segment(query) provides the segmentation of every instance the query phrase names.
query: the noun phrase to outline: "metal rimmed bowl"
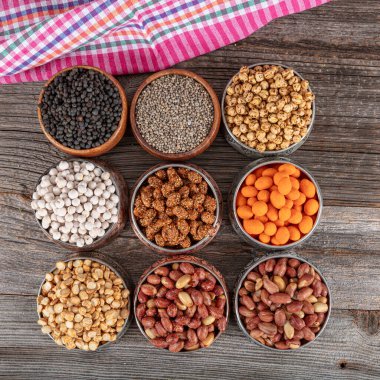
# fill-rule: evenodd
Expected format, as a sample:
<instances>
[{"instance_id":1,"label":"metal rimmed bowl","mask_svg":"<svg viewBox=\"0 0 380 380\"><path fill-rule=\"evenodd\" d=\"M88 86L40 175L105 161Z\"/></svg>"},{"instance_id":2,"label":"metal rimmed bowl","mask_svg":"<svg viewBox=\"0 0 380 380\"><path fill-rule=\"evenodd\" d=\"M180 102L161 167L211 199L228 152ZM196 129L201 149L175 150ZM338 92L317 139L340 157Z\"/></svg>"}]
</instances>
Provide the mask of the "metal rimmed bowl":
<instances>
[{"instance_id":1,"label":"metal rimmed bowl","mask_svg":"<svg viewBox=\"0 0 380 380\"><path fill-rule=\"evenodd\" d=\"M128 108L126 95L124 90L120 83L111 75L96 67L79 65L63 69L50 78L44 85L40 93L37 110L38 117L41 129L48 140L51 144L64 153L75 156L88 157L94 157L104 154L116 146L122 138L126 130ZM85 149L79 149L79 150L67 147L58 141L49 133L45 127L41 110L42 101L47 87L58 77L65 72L73 70L74 69L82 69L91 70L99 73L109 79L118 90L121 99L122 109L119 122L116 129L107 141L106 141L101 145L93 148Z\"/></svg>"},{"instance_id":2,"label":"metal rimmed bowl","mask_svg":"<svg viewBox=\"0 0 380 380\"><path fill-rule=\"evenodd\" d=\"M132 229L143 244L152 250L159 254L168 255L186 254L195 253L209 244L219 231L222 221L222 196L218 186L212 177L203 169L193 164L185 163L161 163L147 170L136 182L131 192L131 199L129 207L129 213ZM209 186L209 192L216 200L216 210L215 221L213 225L213 233L192 245L188 248L174 249L159 246L147 238L139 226L133 211L136 197L142 185L146 182L147 178L156 172L161 169L166 169L171 167L176 168L185 168L199 173Z\"/></svg>"},{"instance_id":3,"label":"metal rimmed bowl","mask_svg":"<svg viewBox=\"0 0 380 380\"><path fill-rule=\"evenodd\" d=\"M236 320L239 327L247 338L257 345L276 352L298 352L302 348L312 345L325 329L328 323L331 314L332 306L331 290L324 276L316 266L308 260L300 256L293 252L285 252L281 253L269 253L263 256L254 259L246 266L240 274L236 282L233 301L234 303L234 311ZM252 337L250 335L242 321L238 310L239 306L239 291L248 274L262 263L270 259L277 259L280 258L293 258L298 260L302 263L307 263L319 274L328 291L328 296L327 294L329 308L326 317L320 330L316 335L314 340L308 342L300 345L299 349L291 349L283 350L268 346L258 341Z\"/></svg>"},{"instance_id":4,"label":"metal rimmed bowl","mask_svg":"<svg viewBox=\"0 0 380 380\"><path fill-rule=\"evenodd\" d=\"M36 216L35 218L42 231L51 241L64 248L72 251L81 252L91 251L102 247L107 244L119 235L125 226L127 218L126 208L128 200L128 188L122 175L117 172L106 163L99 160L93 160L81 158L72 158L59 161L76 162L88 162L93 164L103 170L110 172L112 181L116 189L116 193L119 197L118 212L118 221L110 226L102 237L96 239L92 244L81 247L71 243L54 240L51 234L44 228L43 229L41 221ZM52 168L56 168L59 162L47 169L40 177L37 183L35 190L40 183L43 176L47 175Z\"/></svg>"},{"instance_id":5,"label":"metal rimmed bowl","mask_svg":"<svg viewBox=\"0 0 380 380\"><path fill-rule=\"evenodd\" d=\"M137 90L132 100L130 112L130 119L132 131L136 140L145 151L154 156L166 161L183 161L188 160L203 153L212 144L216 137L220 128L221 112L219 101L215 92L209 83L199 75L188 70L174 68L157 72L151 75L146 79L142 83ZM169 75L178 75L191 78L202 85L209 95L213 104L214 112L214 118L208 134L200 144L189 151L181 153L165 153L158 150L148 143L142 135L138 127L136 120L136 108L139 96L150 83L157 79ZM177 89L173 88L173 92Z\"/></svg>"},{"instance_id":6,"label":"metal rimmed bowl","mask_svg":"<svg viewBox=\"0 0 380 380\"><path fill-rule=\"evenodd\" d=\"M153 273L158 267L171 265L175 263L181 263L185 262L193 265L196 267L200 267L211 273L216 279L218 284L223 288L224 294L226 297L225 312L225 316L227 323L226 330L228 327L228 323L230 311L228 289L224 278L220 271L204 259L188 255L180 255L182 256L169 257L163 258L154 263L148 268L142 274L135 289L133 305L134 305L134 313L136 317L136 322L140 331L146 339L150 342L150 339L145 332L144 328L137 316L136 311L137 307L139 304L138 297L141 287L144 283L149 275ZM190 351L181 351L178 353L183 353L203 350L211 346L200 348ZM224 333L219 331L218 331L212 344Z\"/></svg>"},{"instance_id":7,"label":"metal rimmed bowl","mask_svg":"<svg viewBox=\"0 0 380 380\"><path fill-rule=\"evenodd\" d=\"M226 116L224 111L225 107L225 100L227 88L229 87L232 82L232 77L224 89L221 104L221 115L223 123L223 133L228 143L236 150L240 153L246 156L255 158L264 157L268 157L288 155L293 153L303 145L309 136L313 128L314 124L316 110L315 99L313 99L312 104L312 116L311 121L306 134L299 142L292 145L285 149L270 151L260 152L253 148L241 142L238 138L234 136L226 120ZM305 78L301 75L291 67L286 65L273 62L264 62L247 66L251 69L257 66L273 65L282 67L286 69L291 68L298 77L302 80ZM312 91L310 87L309 85L309 90Z\"/></svg>"},{"instance_id":8,"label":"metal rimmed bowl","mask_svg":"<svg viewBox=\"0 0 380 380\"><path fill-rule=\"evenodd\" d=\"M97 252L91 253L74 253L68 258L61 260L66 263L71 261L80 260L90 260L106 266L108 268L123 280L123 284L124 288L129 290L130 294L128 300L128 305L129 315L126 320L121 330L117 335L116 340L107 342L101 345L99 345L96 351L103 349L111 344L115 343L120 340L125 333L129 327L133 318L132 299L133 285L132 281L128 272L123 268L115 261L107 256ZM46 281L45 277L39 288L38 293L38 298L42 293L42 287ZM48 272L51 273L56 269L56 265ZM39 318L43 317L41 313L37 311ZM49 334L48 334L51 339L55 342L53 337ZM75 348L75 350L80 350L79 348Z\"/></svg>"},{"instance_id":9,"label":"metal rimmed bowl","mask_svg":"<svg viewBox=\"0 0 380 380\"><path fill-rule=\"evenodd\" d=\"M252 162L241 170L234 179L229 192L228 199L228 212L230 221L235 232L247 243L257 248L274 251L288 249L292 248L301 244L311 237L320 221L323 207L323 199L321 190L316 180L309 170L289 158L280 157L276 158L263 158ZM236 207L236 201L237 195L248 174L261 167L272 164L281 164L283 163L290 163L299 169L316 187L316 192L319 204L319 208L312 228L309 233L308 233L298 240L292 243L277 246L264 243L254 238L245 231L237 214Z\"/></svg>"}]
</instances>

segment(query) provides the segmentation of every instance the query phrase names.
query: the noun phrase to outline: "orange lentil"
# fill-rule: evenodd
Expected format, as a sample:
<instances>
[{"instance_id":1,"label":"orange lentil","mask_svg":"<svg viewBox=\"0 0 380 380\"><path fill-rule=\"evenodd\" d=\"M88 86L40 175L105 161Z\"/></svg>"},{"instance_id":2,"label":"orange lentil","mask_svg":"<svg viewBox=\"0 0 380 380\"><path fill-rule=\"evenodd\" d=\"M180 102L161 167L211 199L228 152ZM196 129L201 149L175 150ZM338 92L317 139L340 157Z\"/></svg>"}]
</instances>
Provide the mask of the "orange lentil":
<instances>
[{"instance_id":1,"label":"orange lentil","mask_svg":"<svg viewBox=\"0 0 380 380\"><path fill-rule=\"evenodd\" d=\"M294 190L294 189L292 190L285 196L289 199L294 201L298 199L300 195L300 192L298 190Z\"/></svg>"},{"instance_id":2,"label":"orange lentil","mask_svg":"<svg viewBox=\"0 0 380 380\"><path fill-rule=\"evenodd\" d=\"M277 220L274 222L277 227L281 227L285 226L285 222L280 220L279 218L278 220Z\"/></svg>"},{"instance_id":3,"label":"orange lentil","mask_svg":"<svg viewBox=\"0 0 380 380\"><path fill-rule=\"evenodd\" d=\"M275 237L274 235L271 239L271 244L277 246L281 245L280 244Z\"/></svg>"},{"instance_id":4,"label":"orange lentil","mask_svg":"<svg viewBox=\"0 0 380 380\"><path fill-rule=\"evenodd\" d=\"M256 196L258 192L256 188L253 186L245 186L241 188L241 192L244 197L248 198Z\"/></svg>"},{"instance_id":5,"label":"orange lentil","mask_svg":"<svg viewBox=\"0 0 380 380\"><path fill-rule=\"evenodd\" d=\"M310 232L313 226L313 220L310 216L306 215L305 214L302 218L301 222L298 225L300 231L304 234L306 234Z\"/></svg>"},{"instance_id":6,"label":"orange lentil","mask_svg":"<svg viewBox=\"0 0 380 380\"><path fill-rule=\"evenodd\" d=\"M268 205L268 209L267 216L270 221L275 222L278 218L278 212L276 208L273 205L269 204Z\"/></svg>"},{"instance_id":7,"label":"orange lentil","mask_svg":"<svg viewBox=\"0 0 380 380\"><path fill-rule=\"evenodd\" d=\"M266 223L268 221L268 217L264 215L263 216L257 217L255 217L255 219L259 220L264 223Z\"/></svg>"},{"instance_id":8,"label":"orange lentil","mask_svg":"<svg viewBox=\"0 0 380 380\"><path fill-rule=\"evenodd\" d=\"M283 207L286 207L290 209L293 207L294 202L292 200L288 199L286 199L285 206Z\"/></svg>"},{"instance_id":9,"label":"orange lentil","mask_svg":"<svg viewBox=\"0 0 380 380\"><path fill-rule=\"evenodd\" d=\"M249 199L248 197L247 204L247 205L251 206L252 208L252 206L257 200L257 198L255 197L250 197Z\"/></svg>"},{"instance_id":10,"label":"orange lentil","mask_svg":"<svg viewBox=\"0 0 380 380\"><path fill-rule=\"evenodd\" d=\"M301 234L299 230L296 226L289 226L288 228L290 235L290 240L295 241L299 240L301 238Z\"/></svg>"},{"instance_id":11,"label":"orange lentil","mask_svg":"<svg viewBox=\"0 0 380 380\"><path fill-rule=\"evenodd\" d=\"M275 168L271 167L269 168L268 168L264 170L263 169L262 175L265 176L273 177L277 172L277 170Z\"/></svg>"},{"instance_id":12,"label":"orange lentil","mask_svg":"<svg viewBox=\"0 0 380 380\"><path fill-rule=\"evenodd\" d=\"M289 177L285 177L281 179L278 184L278 190L281 194L285 195L289 194L292 189L292 186L291 181Z\"/></svg>"},{"instance_id":13,"label":"orange lentil","mask_svg":"<svg viewBox=\"0 0 380 380\"><path fill-rule=\"evenodd\" d=\"M300 189L302 193L304 193L307 198L312 198L315 196L316 190L316 189L313 183L309 180L305 178L301 180L300 185Z\"/></svg>"},{"instance_id":14,"label":"orange lentil","mask_svg":"<svg viewBox=\"0 0 380 380\"><path fill-rule=\"evenodd\" d=\"M277 225L276 227L275 223L268 221L269 222L265 223L264 229L264 233L269 236L274 236L277 230Z\"/></svg>"},{"instance_id":15,"label":"orange lentil","mask_svg":"<svg viewBox=\"0 0 380 380\"><path fill-rule=\"evenodd\" d=\"M248 186L253 186L256 180L256 175L252 173L248 175L245 180L245 184Z\"/></svg>"},{"instance_id":16,"label":"orange lentil","mask_svg":"<svg viewBox=\"0 0 380 380\"><path fill-rule=\"evenodd\" d=\"M271 192L279 190L277 189L279 188L275 185L271 186L272 187L268 190Z\"/></svg>"},{"instance_id":17,"label":"orange lentil","mask_svg":"<svg viewBox=\"0 0 380 380\"><path fill-rule=\"evenodd\" d=\"M298 180L299 179L294 178L296 177L291 176L289 177L292 185L292 188L296 190L299 190L300 184Z\"/></svg>"},{"instance_id":18,"label":"orange lentil","mask_svg":"<svg viewBox=\"0 0 380 380\"><path fill-rule=\"evenodd\" d=\"M272 191L270 195L270 200L273 206L278 209L282 208L285 204L285 199L284 195L279 192L280 191L274 190L276 191Z\"/></svg>"},{"instance_id":19,"label":"orange lentil","mask_svg":"<svg viewBox=\"0 0 380 380\"><path fill-rule=\"evenodd\" d=\"M275 237L279 244L283 245L287 243L290 237L290 233L287 227L279 227L277 231Z\"/></svg>"},{"instance_id":20,"label":"orange lentil","mask_svg":"<svg viewBox=\"0 0 380 380\"><path fill-rule=\"evenodd\" d=\"M263 201L267 203L269 200L269 198L270 194L268 190L260 190L257 195L257 199L261 201Z\"/></svg>"},{"instance_id":21,"label":"orange lentil","mask_svg":"<svg viewBox=\"0 0 380 380\"><path fill-rule=\"evenodd\" d=\"M266 235L265 233L261 233L259 236L259 240L264 243L267 244L270 242L270 236Z\"/></svg>"},{"instance_id":22,"label":"orange lentil","mask_svg":"<svg viewBox=\"0 0 380 380\"><path fill-rule=\"evenodd\" d=\"M297 170L295 166L289 163L285 163L285 164L280 165L278 169L279 172L285 172L289 175L292 175L297 172L295 171Z\"/></svg>"},{"instance_id":23,"label":"orange lentil","mask_svg":"<svg viewBox=\"0 0 380 380\"><path fill-rule=\"evenodd\" d=\"M295 167L295 171L292 175L293 177L298 178L301 176L301 172L300 169L299 169Z\"/></svg>"},{"instance_id":24,"label":"orange lentil","mask_svg":"<svg viewBox=\"0 0 380 380\"><path fill-rule=\"evenodd\" d=\"M305 203L306 199L306 197L301 191L300 194L299 198L293 201L293 204L296 206L300 206Z\"/></svg>"},{"instance_id":25,"label":"orange lentil","mask_svg":"<svg viewBox=\"0 0 380 380\"><path fill-rule=\"evenodd\" d=\"M237 195L236 202L236 204L239 208L239 206L243 206L247 204L247 199L239 192Z\"/></svg>"},{"instance_id":26,"label":"orange lentil","mask_svg":"<svg viewBox=\"0 0 380 380\"><path fill-rule=\"evenodd\" d=\"M255 183L255 188L258 190L262 190L270 188L273 184L273 180L272 177L266 176L262 176L257 179Z\"/></svg>"},{"instance_id":27,"label":"orange lentil","mask_svg":"<svg viewBox=\"0 0 380 380\"><path fill-rule=\"evenodd\" d=\"M289 177L289 175L285 172L278 172L273 176L273 180L276 186L277 185L278 185L280 180L285 177Z\"/></svg>"},{"instance_id":28,"label":"orange lentil","mask_svg":"<svg viewBox=\"0 0 380 380\"><path fill-rule=\"evenodd\" d=\"M284 207L279 210L279 220L284 221L284 222L288 220L291 216L291 210L288 208Z\"/></svg>"},{"instance_id":29,"label":"orange lentil","mask_svg":"<svg viewBox=\"0 0 380 380\"><path fill-rule=\"evenodd\" d=\"M319 208L319 204L317 200L313 199L310 199L305 203L304 208L304 212L305 214L310 216L315 214L317 213Z\"/></svg>"},{"instance_id":30,"label":"orange lentil","mask_svg":"<svg viewBox=\"0 0 380 380\"><path fill-rule=\"evenodd\" d=\"M256 201L252 206L252 211L255 216L262 216L266 214L268 210L268 207L266 203L262 201Z\"/></svg>"},{"instance_id":31,"label":"orange lentil","mask_svg":"<svg viewBox=\"0 0 380 380\"><path fill-rule=\"evenodd\" d=\"M293 209L297 211L302 212L302 205L296 205L292 207L294 208Z\"/></svg>"},{"instance_id":32,"label":"orange lentil","mask_svg":"<svg viewBox=\"0 0 380 380\"><path fill-rule=\"evenodd\" d=\"M244 220L243 223L244 230L249 234L252 235L257 235L261 234L264 230L264 224L260 221L256 219L251 219L247 220Z\"/></svg>"},{"instance_id":33,"label":"orange lentil","mask_svg":"<svg viewBox=\"0 0 380 380\"><path fill-rule=\"evenodd\" d=\"M288 219L289 223L295 224L299 224L301 222L302 218L302 213L300 211L293 209L291 211L291 217Z\"/></svg>"},{"instance_id":34,"label":"orange lentil","mask_svg":"<svg viewBox=\"0 0 380 380\"><path fill-rule=\"evenodd\" d=\"M249 219L253 217L253 215L252 208L247 205L245 205L237 208L237 214L239 217L240 218L244 220L245 219Z\"/></svg>"},{"instance_id":35,"label":"orange lentil","mask_svg":"<svg viewBox=\"0 0 380 380\"><path fill-rule=\"evenodd\" d=\"M254 174L255 174L257 178L262 176L263 171L267 168L267 166L263 166L255 170Z\"/></svg>"}]
</instances>

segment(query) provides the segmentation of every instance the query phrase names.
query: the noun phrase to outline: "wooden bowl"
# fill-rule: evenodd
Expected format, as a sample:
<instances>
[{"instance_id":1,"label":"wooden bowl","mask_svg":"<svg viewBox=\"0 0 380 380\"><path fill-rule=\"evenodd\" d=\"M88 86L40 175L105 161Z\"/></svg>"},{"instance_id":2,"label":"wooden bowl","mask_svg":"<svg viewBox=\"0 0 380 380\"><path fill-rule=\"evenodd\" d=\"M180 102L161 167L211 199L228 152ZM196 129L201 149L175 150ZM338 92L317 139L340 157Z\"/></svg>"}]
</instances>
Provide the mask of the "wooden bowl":
<instances>
[{"instance_id":1,"label":"wooden bowl","mask_svg":"<svg viewBox=\"0 0 380 380\"><path fill-rule=\"evenodd\" d=\"M132 131L137 141L143 149L152 155L166 161L181 161L188 160L204 152L212 143L216 137L219 130L221 118L221 111L218 98L215 92L208 82L200 76L190 71L181 69L168 69L153 74L143 81L137 90L132 100L130 112L130 119ZM137 126L135 114L137 101L144 88L155 80L166 75L180 75L189 77L202 84L210 96L214 107L214 119L209 133L201 143L190 151L182 153L165 153L158 150L148 144L141 134Z\"/></svg>"},{"instance_id":2,"label":"wooden bowl","mask_svg":"<svg viewBox=\"0 0 380 380\"><path fill-rule=\"evenodd\" d=\"M111 75L98 68L89 66L83 66L75 66L61 70L48 80L45 84L40 93L38 103L37 112L40 126L47 139L58 149L67 154L75 156L88 157L92 157L99 156L107 152L117 145L123 136L126 130L127 113L128 111L127 100L124 89L118 81ZM40 107L41 105L45 90L55 78L64 72L75 68L82 68L99 72L110 80L118 89L122 103L122 111L118 127L107 141L100 146L88 149L81 149L79 150L70 148L65 146L59 142L48 132L44 126Z\"/></svg>"},{"instance_id":3,"label":"wooden bowl","mask_svg":"<svg viewBox=\"0 0 380 380\"><path fill-rule=\"evenodd\" d=\"M128 188L122 175L113 169L107 164L100 160L79 159L72 158L62 161L73 161L90 162L105 171L110 172L112 181L116 189L116 193L119 197L118 212L118 220L109 227L103 236L94 240L92 244L86 245L79 247L75 244L58 240L54 240L52 236L42 225L41 221L35 216L35 218L41 229L47 238L56 244L68 250L75 252L86 252L98 249L108 244L121 233L125 226L127 219L127 213L126 209L128 202ZM50 169L55 168L58 164L58 163L48 168L40 177L35 187L41 182L41 178L49 173Z\"/></svg>"}]
</instances>

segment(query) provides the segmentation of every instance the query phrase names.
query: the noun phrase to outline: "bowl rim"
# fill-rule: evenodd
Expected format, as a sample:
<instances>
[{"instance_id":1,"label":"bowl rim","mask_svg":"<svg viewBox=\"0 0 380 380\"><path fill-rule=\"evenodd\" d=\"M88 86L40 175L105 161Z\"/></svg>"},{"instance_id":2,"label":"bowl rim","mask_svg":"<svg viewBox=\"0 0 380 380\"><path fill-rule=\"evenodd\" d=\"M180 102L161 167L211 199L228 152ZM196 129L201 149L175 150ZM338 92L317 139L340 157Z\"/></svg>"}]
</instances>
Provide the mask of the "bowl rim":
<instances>
[{"instance_id":1,"label":"bowl rim","mask_svg":"<svg viewBox=\"0 0 380 380\"><path fill-rule=\"evenodd\" d=\"M127 121L128 107L127 98L124 89L116 78L110 74L97 67L85 65L76 65L60 70L44 83L39 95L37 107L37 113L40 127L49 142L59 150L69 155L83 157L93 157L101 155L109 151L117 145L125 134ZM103 75L110 80L117 89L118 89L122 105L122 109L119 122L117 127L109 139L102 144L96 147L85 149L79 149L79 150L67 147L54 138L46 129L42 118L41 105L46 88L60 75L65 72L73 70L74 69L83 69L95 71Z\"/></svg>"},{"instance_id":2,"label":"bowl rim","mask_svg":"<svg viewBox=\"0 0 380 380\"><path fill-rule=\"evenodd\" d=\"M331 289L325 277L315 264L313 264L310 260L303 257L293 251L287 251L285 252L269 252L259 257L257 257L249 262L240 273L236 281L233 298L233 307L237 324L246 337L247 337L256 344L267 349L277 352L285 353L294 352L298 352L302 348L306 347L314 343L317 339L324 331L330 318L333 304L332 300ZM291 258L295 258L312 266L319 275L326 286L328 290L328 301L329 307L326 318L320 330L316 335L314 340L308 342L300 345L298 349L281 350L274 347L267 346L251 337L241 320L238 310L239 306L239 295L238 293L249 272L256 268L261 263L271 259L284 258L282 257Z\"/></svg>"},{"instance_id":3,"label":"bowl rim","mask_svg":"<svg viewBox=\"0 0 380 380\"><path fill-rule=\"evenodd\" d=\"M233 217L244 236L259 246L270 251L290 249L302 243L312 236L321 219L323 207L323 196L319 185L315 178L308 169L291 159L282 157L270 157L268 158L262 158L254 161L244 167L238 175L239 180L236 182L236 186L233 190L232 198L232 202L230 205ZM245 231L237 214L236 201L237 195L248 174L261 167L272 164L277 164L280 163L290 163L295 166L309 178L316 188L316 192L319 203L319 207L315 221L311 230L299 240L288 244L276 246L262 242L254 238Z\"/></svg>"},{"instance_id":4,"label":"bowl rim","mask_svg":"<svg viewBox=\"0 0 380 380\"><path fill-rule=\"evenodd\" d=\"M122 213L126 214L126 210L125 210L128 198L128 188L122 175L116 172L117 178L116 178L114 170L106 163L100 160L81 157L70 157L72 158L62 159L56 163L47 168L44 173L40 175L38 180L34 188L33 193L36 192L36 188L40 183L43 176L47 175L51 169L55 168L63 161L71 162L76 161L82 161L91 163L103 170L110 172L112 181L115 187L116 194L119 198L118 209L118 217L122 217L124 220L121 225L120 232L124 229L126 222L126 215L121 215ZM43 232L48 238L56 244L64 248L72 251L77 250L84 252L99 248L99 244L102 246L107 240L111 234L111 239L116 238L117 236L118 223L114 223L108 228L103 236L95 240L89 245L85 245L81 248L74 244L53 239L52 235L44 228L42 226L42 222L37 218L35 210L32 209L36 221ZM120 189L118 182L120 179L122 182L122 186ZM116 232L116 236L112 234Z\"/></svg>"},{"instance_id":5,"label":"bowl rim","mask_svg":"<svg viewBox=\"0 0 380 380\"><path fill-rule=\"evenodd\" d=\"M291 145L287 148L279 150L272 151L268 151L260 152L254 148L249 147L249 146L243 143L237 138L233 134L227 123L225 114L224 110L225 106L225 102L226 92L231 83L233 78L239 72L238 70L231 78L225 87L222 97L221 104L221 118L223 122L224 128L229 137L235 141L239 146L257 155L257 156L268 157L284 154L292 153L302 146L306 141L310 135L314 125L316 111L315 96L312 101L312 117L306 135L297 143ZM306 80L303 76L291 66L280 63L270 62L261 62L247 66L249 68L253 68L257 66L271 65L278 66L282 67L286 69L292 69L295 74L302 80ZM312 89L309 82L309 90L315 95L315 93Z\"/></svg>"},{"instance_id":6,"label":"bowl rim","mask_svg":"<svg viewBox=\"0 0 380 380\"><path fill-rule=\"evenodd\" d=\"M147 336L143 327L136 315L136 309L138 305L138 301L137 297L141 287L148 276L152 273L159 267L166 266L176 263L188 262L196 266L201 267L211 273L216 278L217 282L223 289L226 300L226 304L225 306L226 310L225 315L227 323L225 331L218 331L218 333L215 337L213 343L207 347L203 347L190 351L183 350L175 354L183 354L197 352L211 347L220 336L227 331L231 309L228 289L223 275L215 266L204 259L190 255L180 255L178 256L171 256L162 258L150 265L143 273L140 277L134 292L133 301L133 312L136 317L136 323L140 331L150 344L151 339ZM162 349L166 351L172 354L168 349Z\"/></svg>"},{"instance_id":7,"label":"bowl rim","mask_svg":"<svg viewBox=\"0 0 380 380\"><path fill-rule=\"evenodd\" d=\"M129 206L130 221L133 230L139 239L149 248L158 253L168 255L175 255L186 254L200 249L211 242L217 234L220 228L222 221L222 196L219 188L215 181L207 171L196 165L191 163L179 163L163 162L165 163L160 163L150 168L141 175L136 181L131 191L130 203ZM215 232L187 248L175 249L164 247L159 247L158 245L147 239L138 224L133 211L136 197L139 190L149 176L153 175L156 172L161 169L171 168L170 167L178 168L182 167L196 172L202 176L202 177L207 183L216 201L217 206L216 209L215 221L213 225Z\"/></svg>"},{"instance_id":8,"label":"bowl rim","mask_svg":"<svg viewBox=\"0 0 380 380\"><path fill-rule=\"evenodd\" d=\"M169 161L184 161L195 157L199 155L209 148L217 136L221 122L221 110L219 100L214 90L208 82L201 76L189 70L173 68L160 71L153 74L148 77L140 84L133 97L130 108L130 121L132 132L136 140L142 148L150 154L162 160ZM209 95L212 101L214 110L214 118L208 134L200 144L189 151L178 153L165 153L160 151L152 146L144 139L137 126L136 115L136 108L138 99L145 88L157 79L169 75L179 75L191 78L201 84Z\"/></svg>"},{"instance_id":9,"label":"bowl rim","mask_svg":"<svg viewBox=\"0 0 380 380\"><path fill-rule=\"evenodd\" d=\"M129 290L130 292L128 299L128 304L129 314L124 323L122 329L118 332L115 341L109 341L101 345L94 351L88 351L80 349L77 347L73 350L79 350L85 352L95 352L100 350L111 344L115 343L120 340L125 333L129 327L133 319L133 311L134 309L132 303L133 285L129 275L117 262L110 258L98 252L89 254L83 253L79 254L75 253L64 259L56 261L61 261L66 263L71 261L80 260L89 260L94 261L106 266L122 279L124 288ZM42 287L46 281L45 277L40 284L37 296L38 298L40 296L42 291ZM48 273L52 273L56 269L55 265ZM49 332L48 336L56 343L54 339ZM42 318L42 314L37 311L39 318ZM61 346L57 344L56 345L61 347L66 348L65 346Z\"/></svg>"}]
</instances>

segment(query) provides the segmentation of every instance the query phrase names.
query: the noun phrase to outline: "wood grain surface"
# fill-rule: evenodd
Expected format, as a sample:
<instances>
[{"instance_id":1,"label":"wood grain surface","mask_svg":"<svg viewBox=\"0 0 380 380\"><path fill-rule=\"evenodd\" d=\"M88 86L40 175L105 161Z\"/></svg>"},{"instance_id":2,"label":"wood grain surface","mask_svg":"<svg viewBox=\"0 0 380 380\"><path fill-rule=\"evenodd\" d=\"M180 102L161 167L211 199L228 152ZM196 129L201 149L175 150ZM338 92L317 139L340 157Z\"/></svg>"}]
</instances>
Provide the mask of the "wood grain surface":
<instances>
[{"instance_id":1,"label":"wood grain surface","mask_svg":"<svg viewBox=\"0 0 380 380\"><path fill-rule=\"evenodd\" d=\"M36 107L42 83L27 83L0 87L0 377L8 379L62 378L69 379L282 379L380 379L380 67L380 2L376 0L336 0L324 6L274 21L243 41L178 65L201 75L211 84L220 98L227 81L241 66L263 61L270 61L291 65L309 80L317 98L317 111L314 129L308 140L291 158L306 166L314 174L322 189L325 205L321 222L312 238L295 251L309 259L323 272L330 284L334 304L330 322L322 336L311 347L288 353L273 353L251 344L239 330L233 318L227 331L210 349L185 355L174 355L151 347L133 324L119 343L97 353L69 352L57 346L46 336L42 335L36 322L35 297L44 274L58 259L66 257L68 252L47 240L35 221L29 205L29 200L36 181L42 172L65 155L49 144L39 128ZM211 261L224 275L231 290L239 273L256 252L237 237L227 219L225 211L222 226L217 238L197 255ZM235 173L251 160L234 151L219 134L212 146L204 153L191 161L204 168L216 179L225 199ZM110 244L98 250L121 263L136 283L143 270L159 258L141 244L128 224L122 234ZM119 145L101 158L122 173L130 188L140 174L159 161L142 150L134 139L128 125L126 134ZM147 74L119 77L129 101Z\"/></svg>"}]
</instances>

